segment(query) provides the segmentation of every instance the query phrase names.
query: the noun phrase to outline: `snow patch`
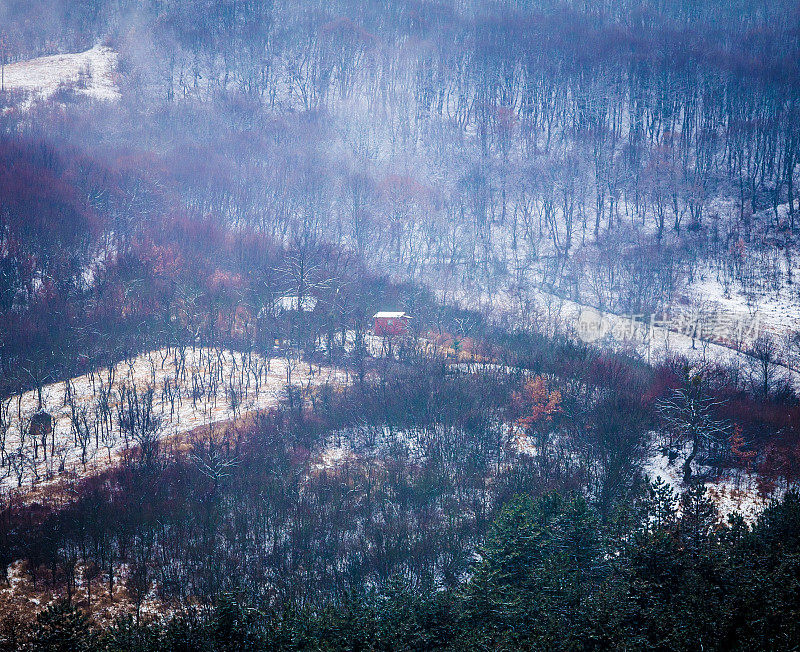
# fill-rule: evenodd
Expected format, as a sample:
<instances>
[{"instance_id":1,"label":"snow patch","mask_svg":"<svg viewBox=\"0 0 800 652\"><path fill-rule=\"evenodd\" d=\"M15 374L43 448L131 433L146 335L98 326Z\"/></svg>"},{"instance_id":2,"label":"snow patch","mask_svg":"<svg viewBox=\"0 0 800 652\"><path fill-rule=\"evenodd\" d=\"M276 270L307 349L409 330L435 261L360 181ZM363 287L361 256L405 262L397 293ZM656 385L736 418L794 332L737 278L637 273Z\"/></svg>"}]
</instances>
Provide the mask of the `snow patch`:
<instances>
[{"instance_id":1,"label":"snow patch","mask_svg":"<svg viewBox=\"0 0 800 652\"><path fill-rule=\"evenodd\" d=\"M758 491L756 474L745 471L737 472L727 469L722 476L705 482L706 495L715 505L722 520L737 513L742 515L746 522L753 523L770 502L770 498L764 496ZM654 437L649 456L645 464L644 473L651 482L661 478L671 489L677 497L682 493L682 467L685 457L682 451L669 455L662 446L657 445ZM694 462L693 473L697 475L711 470Z\"/></svg>"},{"instance_id":2,"label":"snow patch","mask_svg":"<svg viewBox=\"0 0 800 652\"><path fill-rule=\"evenodd\" d=\"M119 55L110 48L101 45L97 45L89 50L79 53L51 55L5 65L3 75L3 85L5 90L15 90L30 93L36 100L47 100L63 85L74 86L77 93L93 99L105 101L115 101L121 97L114 77Z\"/></svg>"}]
</instances>

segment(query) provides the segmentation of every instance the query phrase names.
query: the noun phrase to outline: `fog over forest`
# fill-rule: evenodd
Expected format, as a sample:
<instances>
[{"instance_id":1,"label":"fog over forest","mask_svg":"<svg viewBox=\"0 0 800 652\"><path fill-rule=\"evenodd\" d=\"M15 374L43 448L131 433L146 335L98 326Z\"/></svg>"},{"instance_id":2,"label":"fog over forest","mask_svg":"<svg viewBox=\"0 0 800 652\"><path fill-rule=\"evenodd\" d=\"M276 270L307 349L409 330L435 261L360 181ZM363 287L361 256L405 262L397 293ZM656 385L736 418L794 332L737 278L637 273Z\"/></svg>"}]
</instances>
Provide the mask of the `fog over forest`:
<instances>
[{"instance_id":1,"label":"fog over forest","mask_svg":"<svg viewBox=\"0 0 800 652\"><path fill-rule=\"evenodd\" d=\"M796 649L800 644L800 162L800 4L730 0L394 0L0 0L0 650L385 650Z\"/></svg>"}]
</instances>

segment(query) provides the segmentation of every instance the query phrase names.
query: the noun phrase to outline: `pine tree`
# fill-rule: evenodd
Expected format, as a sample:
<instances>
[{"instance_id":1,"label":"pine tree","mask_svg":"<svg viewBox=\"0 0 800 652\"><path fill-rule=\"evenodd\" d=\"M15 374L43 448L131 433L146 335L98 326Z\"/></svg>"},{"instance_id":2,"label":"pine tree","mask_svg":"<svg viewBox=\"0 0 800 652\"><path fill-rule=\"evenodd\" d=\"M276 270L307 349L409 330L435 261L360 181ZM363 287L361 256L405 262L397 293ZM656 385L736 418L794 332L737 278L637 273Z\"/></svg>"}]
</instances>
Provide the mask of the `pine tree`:
<instances>
[{"instance_id":1,"label":"pine tree","mask_svg":"<svg viewBox=\"0 0 800 652\"><path fill-rule=\"evenodd\" d=\"M549 494L536 500L524 495L516 496L501 510L481 551L481 559L470 582L465 587L462 604L464 645L495 649L517 649L521 647L567 647L580 641L587 633L576 624L589 621L583 612L603 573L602 554L596 517L582 497L561 498L558 494Z\"/></svg>"},{"instance_id":2,"label":"pine tree","mask_svg":"<svg viewBox=\"0 0 800 652\"><path fill-rule=\"evenodd\" d=\"M38 615L27 642L23 649L39 652L76 652L87 651L95 649L95 637L87 617L76 608L65 602L61 602L48 607Z\"/></svg>"}]
</instances>

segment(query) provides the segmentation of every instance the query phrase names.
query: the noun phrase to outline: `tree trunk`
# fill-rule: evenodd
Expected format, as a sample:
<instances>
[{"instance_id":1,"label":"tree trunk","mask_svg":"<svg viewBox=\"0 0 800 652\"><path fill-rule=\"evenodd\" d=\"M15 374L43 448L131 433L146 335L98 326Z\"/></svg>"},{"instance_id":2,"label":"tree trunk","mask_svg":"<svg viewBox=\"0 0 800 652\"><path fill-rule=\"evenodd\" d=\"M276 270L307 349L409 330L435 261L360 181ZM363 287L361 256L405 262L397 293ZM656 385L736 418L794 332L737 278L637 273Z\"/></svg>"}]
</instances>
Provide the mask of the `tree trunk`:
<instances>
[{"instance_id":1,"label":"tree trunk","mask_svg":"<svg viewBox=\"0 0 800 652\"><path fill-rule=\"evenodd\" d=\"M697 454L698 450L698 442L696 436L692 441L692 449L689 455L686 459L683 465L683 481L685 484L689 484L691 480L691 465Z\"/></svg>"}]
</instances>

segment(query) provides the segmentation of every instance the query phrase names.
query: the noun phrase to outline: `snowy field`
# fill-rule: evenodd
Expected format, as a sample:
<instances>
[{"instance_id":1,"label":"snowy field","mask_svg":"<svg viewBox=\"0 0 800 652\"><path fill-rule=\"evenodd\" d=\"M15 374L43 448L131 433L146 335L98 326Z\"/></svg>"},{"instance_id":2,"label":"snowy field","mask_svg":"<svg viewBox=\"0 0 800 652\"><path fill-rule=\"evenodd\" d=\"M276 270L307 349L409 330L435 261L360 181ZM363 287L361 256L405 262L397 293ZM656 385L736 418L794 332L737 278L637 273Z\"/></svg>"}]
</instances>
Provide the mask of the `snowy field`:
<instances>
[{"instance_id":1,"label":"snowy field","mask_svg":"<svg viewBox=\"0 0 800 652\"><path fill-rule=\"evenodd\" d=\"M0 488L22 487L90 473L110 464L121 452L138 444L137 435L120 427L120 418L126 416L126 406L133 405L142 415L148 408L147 392L152 390L152 412L157 436L163 438L239 417L253 411L275 406L288 384L308 394L315 386L330 382L347 382L344 372L309 365L298 360L264 357L225 350L198 347L165 349L146 353L111 367L42 388L41 398L36 390L2 400L3 417L0 421L1 453ZM54 423L51 434L37 437L30 431L31 417L42 410L51 415Z\"/></svg>"},{"instance_id":2,"label":"snowy field","mask_svg":"<svg viewBox=\"0 0 800 652\"><path fill-rule=\"evenodd\" d=\"M82 53L52 55L9 64L4 67L3 82L5 90L14 90L30 93L34 100L48 100L61 86L74 86L77 93L93 99L111 101L119 99L120 95L114 77L117 64L117 53L108 47L98 45Z\"/></svg>"}]
</instances>

